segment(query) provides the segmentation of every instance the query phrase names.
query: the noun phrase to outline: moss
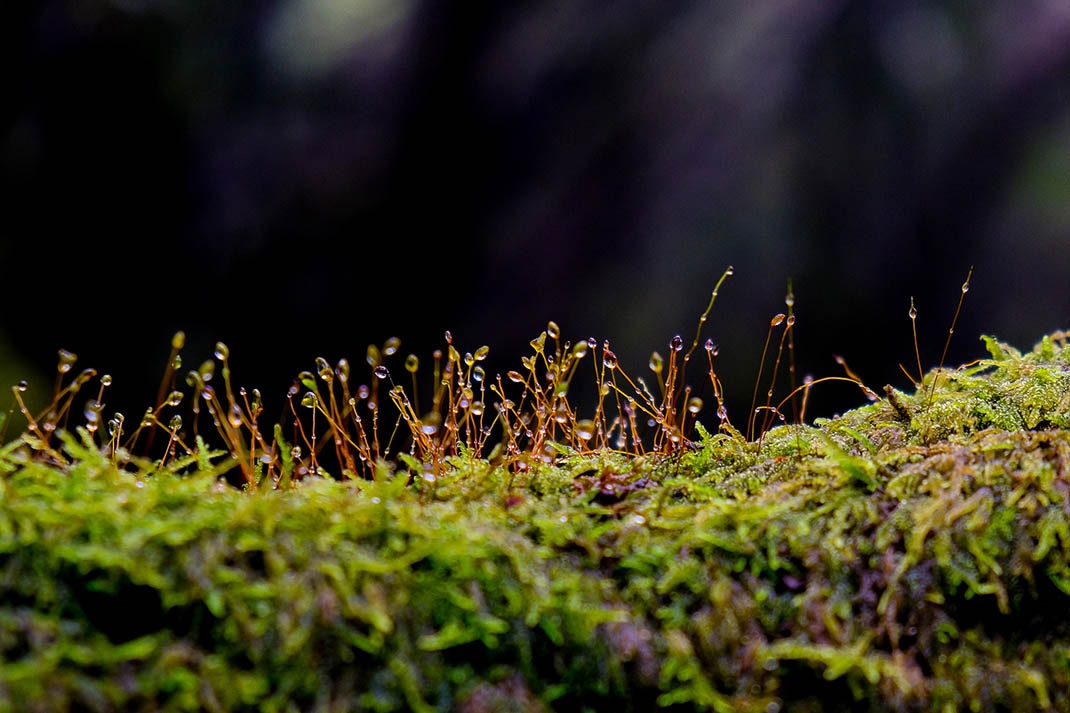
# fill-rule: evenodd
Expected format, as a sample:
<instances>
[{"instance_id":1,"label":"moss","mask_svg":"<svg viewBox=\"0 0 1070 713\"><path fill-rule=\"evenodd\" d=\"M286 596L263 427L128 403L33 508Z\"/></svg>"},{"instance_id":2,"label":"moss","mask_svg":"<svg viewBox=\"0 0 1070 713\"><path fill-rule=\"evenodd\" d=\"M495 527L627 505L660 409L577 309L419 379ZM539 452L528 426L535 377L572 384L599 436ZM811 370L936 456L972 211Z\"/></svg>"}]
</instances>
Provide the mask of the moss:
<instances>
[{"instance_id":1,"label":"moss","mask_svg":"<svg viewBox=\"0 0 1070 713\"><path fill-rule=\"evenodd\" d=\"M281 487L238 490L222 481L237 456L197 446L186 459L152 463L100 447L88 431L65 435L46 450L30 433L0 451L0 710L331 711L643 711L662 706L681 711L954 710L1070 710L1070 485L1066 472L1070 448L1070 352L1065 335L1055 333L1026 355L988 338L989 358L957 371L928 374L915 394L887 390L885 398L814 426L778 425L751 443L725 423L714 435L702 428L691 445L640 454L581 447L573 436L550 450L485 459L482 448L445 453L420 448L359 478L321 478L298 453L278 475Z\"/></svg>"}]
</instances>

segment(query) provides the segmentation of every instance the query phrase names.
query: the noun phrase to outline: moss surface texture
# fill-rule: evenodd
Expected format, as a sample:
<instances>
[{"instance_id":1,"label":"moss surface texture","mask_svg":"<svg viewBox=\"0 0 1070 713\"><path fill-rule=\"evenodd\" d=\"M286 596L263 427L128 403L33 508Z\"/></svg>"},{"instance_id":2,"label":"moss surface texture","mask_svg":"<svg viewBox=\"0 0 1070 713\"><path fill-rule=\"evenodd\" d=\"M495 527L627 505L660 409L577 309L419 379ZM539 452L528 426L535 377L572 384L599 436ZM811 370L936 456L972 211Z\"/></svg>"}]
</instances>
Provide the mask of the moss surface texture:
<instances>
[{"instance_id":1,"label":"moss surface texture","mask_svg":"<svg viewBox=\"0 0 1070 713\"><path fill-rule=\"evenodd\" d=\"M751 442L727 425L671 452L628 454L555 442L553 458L480 458L461 446L439 456L429 472L422 449L349 478L293 477L293 463L273 487L237 489L220 477L235 467L234 455L189 443L192 454L161 465L108 451L85 429L56 430L47 446L30 432L0 450L0 711L586 711L956 711L1070 711L1070 353L1066 336L1056 333L1025 354L987 338L989 357L962 369L927 374L916 394L888 390L870 405L812 425L779 425Z\"/></svg>"}]
</instances>

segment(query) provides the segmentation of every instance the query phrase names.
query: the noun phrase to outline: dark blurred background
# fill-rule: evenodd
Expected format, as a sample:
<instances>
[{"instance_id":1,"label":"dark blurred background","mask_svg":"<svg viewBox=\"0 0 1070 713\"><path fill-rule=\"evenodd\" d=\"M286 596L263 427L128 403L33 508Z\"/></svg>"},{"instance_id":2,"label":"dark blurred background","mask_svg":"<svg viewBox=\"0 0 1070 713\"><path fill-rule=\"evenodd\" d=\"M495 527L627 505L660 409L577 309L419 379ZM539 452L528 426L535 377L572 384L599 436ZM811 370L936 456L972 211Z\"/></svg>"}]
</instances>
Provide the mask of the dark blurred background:
<instances>
[{"instance_id":1,"label":"dark blurred background","mask_svg":"<svg viewBox=\"0 0 1070 713\"><path fill-rule=\"evenodd\" d=\"M514 368L527 343L554 318L569 339L608 338L631 373L644 373L649 354L680 332L690 341L713 284L727 265L735 265L703 334L717 341L732 414L745 414L770 316L782 310L788 279L794 283L798 373L836 374L838 353L872 386L909 384L896 365L914 362L907 309L915 297L922 363L937 363L966 271L977 266L947 361L956 364L982 355L982 331L1027 348L1047 331L1070 325L1070 10L1067 0L966 2L855 2L755 0L732 2L449 2L433 0L45 0L4 4L0 46L5 77L0 126L1 375L7 385L27 375L38 398L50 390L59 346L116 377L109 405L137 412L152 401L174 330L187 330L186 365L209 358L216 339L229 343L237 382L262 388L271 414L294 375L318 356L362 362L366 344L401 337L395 369L410 350L426 359L449 327L461 352L490 344L490 372ZM835 384L813 396L814 416L858 404L858 390Z\"/></svg>"}]
</instances>

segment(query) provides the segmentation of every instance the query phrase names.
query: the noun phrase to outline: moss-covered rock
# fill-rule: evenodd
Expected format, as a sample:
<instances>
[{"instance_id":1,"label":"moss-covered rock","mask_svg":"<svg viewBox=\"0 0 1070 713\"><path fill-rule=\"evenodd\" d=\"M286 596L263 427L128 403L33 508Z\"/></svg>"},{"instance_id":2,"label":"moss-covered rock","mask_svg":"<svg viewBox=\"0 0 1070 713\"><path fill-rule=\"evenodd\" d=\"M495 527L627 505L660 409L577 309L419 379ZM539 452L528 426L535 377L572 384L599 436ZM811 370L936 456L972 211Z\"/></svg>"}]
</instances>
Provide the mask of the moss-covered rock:
<instances>
[{"instance_id":1,"label":"moss-covered rock","mask_svg":"<svg viewBox=\"0 0 1070 713\"><path fill-rule=\"evenodd\" d=\"M464 455L450 458L425 479L417 466L380 465L374 479L306 478L286 488L241 492L219 481L231 457L206 453L163 468L105 455L85 434L64 436L64 465L23 438L0 450L0 711L494 711L671 710L738 711L905 710L909 711L1070 710L1070 351L1064 334L1054 334L1025 355L988 338L990 358L953 372L930 373L914 395L888 389L884 399L813 426L779 426L750 443L728 428L672 455L569 452L519 470Z\"/></svg>"}]
</instances>

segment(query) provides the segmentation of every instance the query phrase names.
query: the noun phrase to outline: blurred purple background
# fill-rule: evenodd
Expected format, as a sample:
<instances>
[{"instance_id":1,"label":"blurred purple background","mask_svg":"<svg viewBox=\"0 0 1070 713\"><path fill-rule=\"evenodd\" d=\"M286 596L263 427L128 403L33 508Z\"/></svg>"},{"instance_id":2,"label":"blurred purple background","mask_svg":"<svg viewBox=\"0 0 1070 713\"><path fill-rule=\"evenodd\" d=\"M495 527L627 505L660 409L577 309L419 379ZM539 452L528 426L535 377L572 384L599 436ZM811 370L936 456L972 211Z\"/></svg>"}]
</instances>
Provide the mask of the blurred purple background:
<instances>
[{"instance_id":1,"label":"blurred purple background","mask_svg":"<svg viewBox=\"0 0 1070 713\"><path fill-rule=\"evenodd\" d=\"M719 345L730 414L745 413L769 319L781 309L789 277L794 282L798 373L836 374L835 352L874 387L908 384L896 364L914 362L907 308L915 297L923 364L937 362L968 266L977 266L948 360L954 364L983 355L982 331L1027 348L1046 331L1070 325L1070 10L1067 1L917 2L447 2L431 0L267 0L233 3L168 0L44 0L5 6L0 48L6 81L0 125L2 308L0 315L0 374L8 384L30 373L47 393L58 347L117 377L111 404L135 411L149 405L175 329L187 330L189 367L208 357L217 338L230 344L236 381L263 389L271 414L294 375L320 356L361 361L366 345L394 335L424 359L450 328L462 351L491 344L491 371L513 368L528 342L553 318L569 339L608 338L630 372L643 374L649 354L680 332L689 340L721 270L735 265L705 330ZM813 397L817 415L859 403L858 390L833 386Z\"/></svg>"}]
</instances>

